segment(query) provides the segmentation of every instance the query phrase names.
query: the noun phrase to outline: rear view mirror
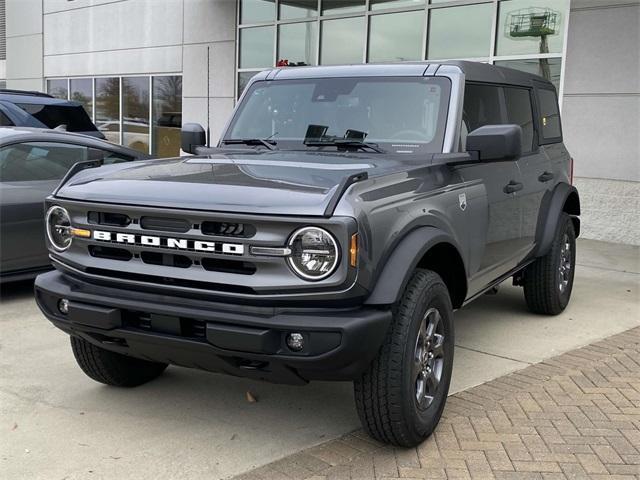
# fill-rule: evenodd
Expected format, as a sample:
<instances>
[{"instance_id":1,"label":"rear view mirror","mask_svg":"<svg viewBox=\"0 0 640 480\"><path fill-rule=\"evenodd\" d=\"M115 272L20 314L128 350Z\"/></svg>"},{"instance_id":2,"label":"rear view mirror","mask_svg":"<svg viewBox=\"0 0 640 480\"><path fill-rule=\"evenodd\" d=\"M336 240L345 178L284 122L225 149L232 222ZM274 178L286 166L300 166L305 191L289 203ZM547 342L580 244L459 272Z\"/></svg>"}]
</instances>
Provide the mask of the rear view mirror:
<instances>
[{"instance_id":1,"label":"rear view mirror","mask_svg":"<svg viewBox=\"0 0 640 480\"><path fill-rule=\"evenodd\" d=\"M196 149L205 145L206 143L206 135L205 131L201 125L196 123L185 123L181 130L181 148L185 153L196 154Z\"/></svg>"},{"instance_id":2,"label":"rear view mirror","mask_svg":"<svg viewBox=\"0 0 640 480\"><path fill-rule=\"evenodd\" d=\"M518 125L486 125L475 130L468 134L466 142L466 148L467 152L478 152L479 159L482 161L503 160L509 160L517 158L522 154L522 128Z\"/></svg>"}]
</instances>

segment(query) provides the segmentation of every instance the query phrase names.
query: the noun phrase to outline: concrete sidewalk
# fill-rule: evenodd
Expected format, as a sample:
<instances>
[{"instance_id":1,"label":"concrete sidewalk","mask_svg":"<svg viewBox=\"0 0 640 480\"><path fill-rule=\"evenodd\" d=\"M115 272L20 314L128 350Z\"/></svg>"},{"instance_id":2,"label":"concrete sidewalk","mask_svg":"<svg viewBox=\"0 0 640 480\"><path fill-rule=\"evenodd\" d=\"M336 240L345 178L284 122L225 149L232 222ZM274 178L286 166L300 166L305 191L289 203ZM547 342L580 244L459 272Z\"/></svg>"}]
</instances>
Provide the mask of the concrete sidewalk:
<instances>
[{"instance_id":1,"label":"concrete sidewalk","mask_svg":"<svg viewBox=\"0 0 640 480\"><path fill-rule=\"evenodd\" d=\"M173 367L157 380L136 389L109 388L89 380L75 364L67 336L47 322L34 304L31 284L3 287L0 314L0 470L6 479L146 479L171 478L212 480L231 477L359 429L351 383L313 383L303 388L276 385ZM578 264L572 302L562 316L544 317L527 313L521 289L505 285L496 296L485 296L456 313L456 347L452 392L459 392L535 363L640 325L639 298L640 250L636 247L578 240ZM248 389L258 397L258 403L248 403L244 397Z\"/></svg>"},{"instance_id":2,"label":"concrete sidewalk","mask_svg":"<svg viewBox=\"0 0 640 480\"><path fill-rule=\"evenodd\" d=\"M361 430L242 475L237 480L268 480L435 479L606 479L640 479L640 327L550 359L449 397L442 419L434 434L417 448L404 449L385 446L374 441Z\"/></svg>"}]
</instances>

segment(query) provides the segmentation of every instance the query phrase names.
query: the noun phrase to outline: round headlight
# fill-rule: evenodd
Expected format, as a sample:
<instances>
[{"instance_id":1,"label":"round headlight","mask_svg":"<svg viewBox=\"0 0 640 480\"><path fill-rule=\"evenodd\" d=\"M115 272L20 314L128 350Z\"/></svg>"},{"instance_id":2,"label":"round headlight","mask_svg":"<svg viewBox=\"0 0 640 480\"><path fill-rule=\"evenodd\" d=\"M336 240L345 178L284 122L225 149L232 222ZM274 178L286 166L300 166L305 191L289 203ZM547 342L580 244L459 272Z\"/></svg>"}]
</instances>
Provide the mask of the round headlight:
<instances>
[{"instance_id":1,"label":"round headlight","mask_svg":"<svg viewBox=\"0 0 640 480\"><path fill-rule=\"evenodd\" d=\"M289 264L295 273L306 280L320 280L330 275L335 269L338 263L339 253L337 243L331 234L325 230L315 227L305 227L296 231L291 235L288 245L291 253L288 259Z\"/></svg>"},{"instance_id":2,"label":"round headlight","mask_svg":"<svg viewBox=\"0 0 640 480\"><path fill-rule=\"evenodd\" d=\"M46 218L46 229L48 238L53 247L59 251L64 251L71 245L72 241L70 216L64 207L54 206L47 211Z\"/></svg>"}]
</instances>

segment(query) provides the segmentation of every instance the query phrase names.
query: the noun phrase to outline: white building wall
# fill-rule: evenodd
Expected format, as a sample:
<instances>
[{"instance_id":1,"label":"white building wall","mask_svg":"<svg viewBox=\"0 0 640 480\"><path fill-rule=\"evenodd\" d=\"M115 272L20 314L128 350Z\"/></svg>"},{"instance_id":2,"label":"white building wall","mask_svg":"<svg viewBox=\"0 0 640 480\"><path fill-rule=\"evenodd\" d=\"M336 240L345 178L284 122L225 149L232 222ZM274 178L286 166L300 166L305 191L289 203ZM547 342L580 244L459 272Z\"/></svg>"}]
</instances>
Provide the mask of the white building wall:
<instances>
[{"instance_id":1,"label":"white building wall","mask_svg":"<svg viewBox=\"0 0 640 480\"><path fill-rule=\"evenodd\" d=\"M7 49L6 71L7 87L11 88L33 90L43 90L43 7L42 0L6 0L6 21Z\"/></svg>"},{"instance_id":2,"label":"white building wall","mask_svg":"<svg viewBox=\"0 0 640 480\"><path fill-rule=\"evenodd\" d=\"M206 101L207 93L206 46L210 47L211 74L210 87L210 117L212 141L216 141L234 103L236 1L229 0L8 0L8 53L8 87L44 90L43 78L151 74L183 74L183 122L197 122L206 125Z\"/></svg>"},{"instance_id":3,"label":"white building wall","mask_svg":"<svg viewBox=\"0 0 640 480\"><path fill-rule=\"evenodd\" d=\"M582 204L582 235L588 238L640 245L640 10L640 0L572 0L567 50L563 104L563 129L566 143L575 160L575 183L580 192Z\"/></svg>"}]
</instances>

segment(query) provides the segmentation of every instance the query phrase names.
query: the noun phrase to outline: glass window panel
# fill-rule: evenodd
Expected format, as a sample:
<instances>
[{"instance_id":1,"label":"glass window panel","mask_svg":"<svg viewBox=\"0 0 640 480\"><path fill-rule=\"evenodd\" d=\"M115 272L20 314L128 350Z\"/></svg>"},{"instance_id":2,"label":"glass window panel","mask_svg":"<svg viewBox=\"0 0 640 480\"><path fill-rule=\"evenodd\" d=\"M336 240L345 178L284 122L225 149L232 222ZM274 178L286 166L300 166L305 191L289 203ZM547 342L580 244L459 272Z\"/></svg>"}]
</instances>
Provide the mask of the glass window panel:
<instances>
[{"instance_id":1,"label":"glass window panel","mask_svg":"<svg viewBox=\"0 0 640 480\"><path fill-rule=\"evenodd\" d=\"M56 79L54 80L47 80L47 92L51 95L57 98L68 99L68 85L66 79Z\"/></svg>"},{"instance_id":2,"label":"glass window panel","mask_svg":"<svg viewBox=\"0 0 640 480\"><path fill-rule=\"evenodd\" d=\"M323 21L322 26L321 49L321 63L326 65L335 64L362 63L363 60L365 21L364 17L349 18Z\"/></svg>"},{"instance_id":3,"label":"glass window panel","mask_svg":"<svg viewBox=\"0 0 640 480\"><path fill-rule=\"evenodd\" d=\"M317 16L317 8L318 4L317 0L280 0L280 19L292 19L313 17Z\"/></svg>"},{"instance_id":4,"label":"glass window panel","mask_svg":"<svg viewBox=\"0 0 640 480\"><path fill-rule=\"evenodd\" d=\"M303 22L305 23L288 24L279 26L278 48L279 52L277 65L281 66L294 65L298 66L309 65L315 65L316 61L317 29L316 22Z\"/></svg>"},{"instance_id":5,"label":"glass window panel","mask_svg":"<svg viewBox=\"0 0 640 480\"><path fill-rule=\"evenodd\" d=\"M566 0L510 0L500 2L499 9L497 44L496 55L513 55L543 53L562 53L564 24L567 8Z\"/></svg>"},{"instance_id":6,"label":"glass window panel","mask_svg":"<svg viewBox=\"0 0 640 480\"><path fill-rule=\"evenodd\" d=\"M554 84L557 90L559 90L561 69L561 58L550 58L548 59L536 59L499 61L495 61L493 64L523 71L541 76Z\"/></svg>"},{"instance_id":7,"label":"glass window panel","mask_svg":"<svg viewBox=\"0 0 640 480\"><path fill-rule=\"evenodd\" d=\"M93 89L92 85L93 81L92 79L70 79L70 99L81 103L89 117L93 118Z\"/></svg>"},{"instance_id":8,"label":"glass window panel","mask_svg":"<svg viewBox=\"0 0 640 480\"><path fill-rule=\"evenodd\" d=\"M246 87L249 81L252 77L258 73L259 72L239 72L238 75L238 98L239 98Z\"/></svg>"},{"instance_id":9,"label":"glass window panel","mask_svg":"<svg viewBox=\"0 0 640 480\"><path fill-rule=\"evenodd\" d=\"M119 101L120 95L120 89L119 78L114 77L110 78L95 78L95 120L96 126L105 136L107 140L116 143L120 143L120 105Z\"/></svg>"},{"instance_id":10,"label":"glass window panel","mask_svg":"<svg viewBox=\"0 0 640 480\"><path fill-rule=\"evenodd\" d=\"M463 111L463 122L466 129L466 134L472 132L478 128L485 125L493 125L505 123L501 111L501 91L500 87L485 85L466 84L465 89Z\"/></svg>"},{"instance_id":11,"label":"glass window panel","mask_svg":"<svg viewBox=\"0 0 640 480\"><path fill-rule=\"evenodd\" d=\"M240 7L240 24L249 24L253 23L275 21L275 0L241 0Z\"/></svg>"},{"instance_id":12,"label":"glass window panel","mask_svg":"<svg viewBox=\"0 0 640 480\"><path fill-rule=\"evenodd\" d=\"M424 0L370 0L370 9L376 11L374 10L379 10L391 8L410 7L414 6L419 7L424 5Z\"/></svg>"},{"instance_id":13,"label":"glass window panel","mask_svg":"<svg viewBox=\"0 0 640 480\"><path fill-rule=\"evenodd\" d=\"M562 135L561 130L559 108L556 92L549 89L541 89L537 89L539 100L540 120L540 124L542 128L542 137L546 140L558 138Z\"/></svg>"},{"instance_id":14,"label":"glass window panel","mask_svg":"<svg viewBox=\"0 0 640 480\"><path fill-rule=\"evenodd\" d=\"M239 68L257 68L270 67L274 66L273 54L274 38L274 26L266 26L268 27L246 28L240 29L240 59Z\"/></svg>"},{"instance_id":15,"label":"glass window panel","mask_svg":"<svg viewBox=\"0 0 640 480\"><path fill-rule=\"evenodd\" d=\"M152 78L152 90L153 110L152 122L153 133L152 137L153 141L151 153L160 157L167 157L179 155L181 144L180 134L182 121L182 76L157 76Z\"/></svg>"},{"instance_id":16,"label":"glass window panel","mask_svg":"<svg viewBox=\"0 0 640 480\"><path fill-rule=\"evenodd\" d=\"M149 152L149 77L122 77L122 94L123 110L122 114L123 126L123 145L144 152Z\"/></svg>"},{"instance_id":17,"label":"glass window panel","mask_svg":"<svg viewBox=\"0 0 640 480\"><path fill-rule=\"evenodd\" d=\"M365 0L322 0L322 14L325 15L343 14L363 11L365 7Z\"/></svg>"},{"instance_id":18,"label":"glass window panel","mask_svg":"<svg viewBox=\"0 0 640 480\"><path fill-rule=\"evenodd\" d=\"M422 56L422 42L424 26L424 11L409 12L370 16L369 45L368 61L398 61L419 60Z\"/></svg>"},{"instance_id":19,"label":"glass window panel","mask_svg":"<svg viewBox=\"0 0 640 480\"><path fill-rule=\"evenodd\" d=\"M427 59L467 58L489 57L491 46L492 4L479 4L466 6L432 9L430 13L428 49Z\"/></svg>"},{"instance_id":20,"label":"glass window panel","mask_svg":"<svg viewBox=\"0 0 640 480\"><path fill-rule=\"evenodd\" d=\"M533 119L533 114L531 102L531 98L529 90L521 88L505 87L504 90L508 123L519 125L522 130L522 142L523 152L530 152L532 149L534 132Z\"/></svg>"},{"instance_id":21,"label":"glass window panel","mask_svg":"<svg viewBox=\"0 0 640 480\"><path fill-rule=\"evenodd\" d=\"M7 182L37 181L60 180L75 163L88 160L88 148L83 146L59 143L34 142L11 145L0 150L0 181Z\"/></svg>"}]
</instances>

